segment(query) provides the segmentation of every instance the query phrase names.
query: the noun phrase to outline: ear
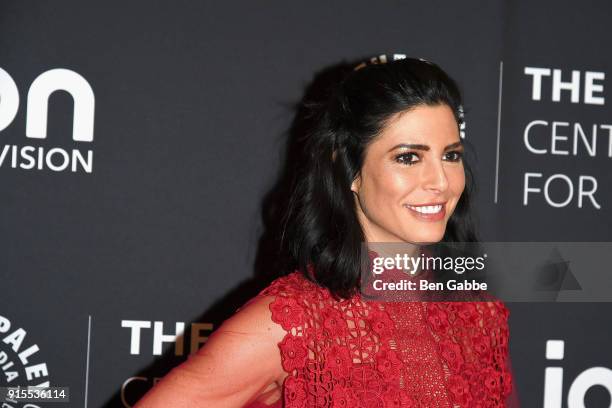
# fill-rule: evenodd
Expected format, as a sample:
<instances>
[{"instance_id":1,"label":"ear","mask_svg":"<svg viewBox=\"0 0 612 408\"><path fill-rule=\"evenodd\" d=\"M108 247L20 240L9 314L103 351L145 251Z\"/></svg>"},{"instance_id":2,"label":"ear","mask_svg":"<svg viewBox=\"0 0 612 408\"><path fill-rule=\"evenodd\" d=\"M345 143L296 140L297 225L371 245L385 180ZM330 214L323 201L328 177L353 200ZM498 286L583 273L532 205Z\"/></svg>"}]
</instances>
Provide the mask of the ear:
<instances>
[{"instance_id":1,"label":"ear","mask_svg":"<svg viewBox=\"0 0 612 408\"><path fill-rule=\"evenodd\" d=\"M351 185L351 191L355 192L353 193L358 193L361 186L361 177L359 173L356 178L353 181Z\"/></svg>"}]
</instances>

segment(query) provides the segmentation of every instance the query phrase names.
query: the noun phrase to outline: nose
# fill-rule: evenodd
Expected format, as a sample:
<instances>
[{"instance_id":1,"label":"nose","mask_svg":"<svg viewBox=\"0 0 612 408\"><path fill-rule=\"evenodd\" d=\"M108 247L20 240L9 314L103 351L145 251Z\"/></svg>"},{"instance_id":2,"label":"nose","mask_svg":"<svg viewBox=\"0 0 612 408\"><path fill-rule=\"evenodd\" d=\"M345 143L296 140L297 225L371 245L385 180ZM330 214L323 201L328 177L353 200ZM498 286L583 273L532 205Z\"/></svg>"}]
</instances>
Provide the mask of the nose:
<instances>
[{"instance_id":1,"label":"nose","mask_svg":"<svg viewBox=\"0 0 612 408\"><path fill-rule=\"evenodd\" d=\"M422 178L422 187L427 190L439 193L446 191L448 187L448 179L442 161L434 160L428 163L424 166L422 166L423 171Z\"/></svg>"}]
</instances>

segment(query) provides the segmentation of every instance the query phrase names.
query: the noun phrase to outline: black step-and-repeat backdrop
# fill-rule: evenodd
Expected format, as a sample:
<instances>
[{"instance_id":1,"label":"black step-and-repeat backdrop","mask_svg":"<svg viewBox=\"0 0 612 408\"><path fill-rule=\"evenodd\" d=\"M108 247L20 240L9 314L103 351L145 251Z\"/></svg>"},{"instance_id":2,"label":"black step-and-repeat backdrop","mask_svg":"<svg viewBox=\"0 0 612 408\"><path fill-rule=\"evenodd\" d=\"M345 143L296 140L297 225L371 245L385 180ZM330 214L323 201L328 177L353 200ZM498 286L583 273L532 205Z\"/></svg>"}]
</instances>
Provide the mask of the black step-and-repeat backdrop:
<instances>
[{"instance_id":1,"label":"black step-and-repeat backdrop","mask_svg":"<svg viewBox=\"0 0 612 408\"><path fill-rule=\"evenodd\" d=\"M49 384L69 387L71 407L129 407L161 377L200 347L217 326L259 289L268 264L263 217L283 163L287 136L291 131L297 104L317 73L342 61L386 53L400 53L437 62L457 80L465 94L466 136L477 154L478 214L483 238L490 241L612 241L612 170L612 2L462 1L219 2L179 1L82 2L4 1L0 5L0 298L0 386ZM521 303L509 303L513 367L522 407L609 407L612 396L612 303ZM598 274L612 273L604 261ZM3 407L24 406L5 401Z\"/></svg>"}]
</instances>

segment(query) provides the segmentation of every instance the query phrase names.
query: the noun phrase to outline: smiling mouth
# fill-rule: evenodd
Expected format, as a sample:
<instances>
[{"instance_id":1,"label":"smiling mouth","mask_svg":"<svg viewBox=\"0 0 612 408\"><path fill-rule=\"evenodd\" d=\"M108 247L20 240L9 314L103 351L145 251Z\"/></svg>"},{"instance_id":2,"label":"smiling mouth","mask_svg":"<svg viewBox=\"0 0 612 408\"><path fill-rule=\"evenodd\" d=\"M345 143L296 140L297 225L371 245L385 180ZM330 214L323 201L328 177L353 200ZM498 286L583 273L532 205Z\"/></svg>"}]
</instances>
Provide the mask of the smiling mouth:
<instances>
[{"instance_id":1,"label":"smiling mouth","mask_svg":"<svg viewBox=\"0 0 612 408\"><path fill-rule=\"evenodd\" d=\"M408 208L423 214L436 214L440 212L444 206L441 204L437 205L418 206L404 205Z\"/></svg>"},{"instance_id":2,"label":"smiling mouth","mask_svg":"<svg viewBox=\"0 0 612 408\"><path fill-rule=\"evenodd\" d=\"M445 203L441 203L435 204L432 204L425 205L412 205L404 204L404 207L410 210L411 213L420 219L430 221L437 221L443 219L445 215Z\"/></svg>"}]
</instances>

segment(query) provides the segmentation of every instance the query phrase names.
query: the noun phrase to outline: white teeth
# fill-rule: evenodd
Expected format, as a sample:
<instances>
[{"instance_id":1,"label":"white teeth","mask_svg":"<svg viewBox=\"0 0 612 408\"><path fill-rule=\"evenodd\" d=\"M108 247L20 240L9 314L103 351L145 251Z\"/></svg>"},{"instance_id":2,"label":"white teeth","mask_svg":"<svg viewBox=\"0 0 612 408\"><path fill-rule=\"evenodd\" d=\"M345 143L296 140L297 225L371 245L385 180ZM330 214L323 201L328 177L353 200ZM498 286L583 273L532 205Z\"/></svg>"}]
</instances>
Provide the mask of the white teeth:
<instances>
[{"instance_id":1,"label":"white teeth","mask_svg":"<svg viewBox=\"0 0 612 408\"><path fill-rule=\"evenodd\" d=\"M413 206L407 205L405 206L416 211L420 213L427 214L434 214L440 212L442 208L442 205L428 206Z\"/></svg>"}]
</instances>

